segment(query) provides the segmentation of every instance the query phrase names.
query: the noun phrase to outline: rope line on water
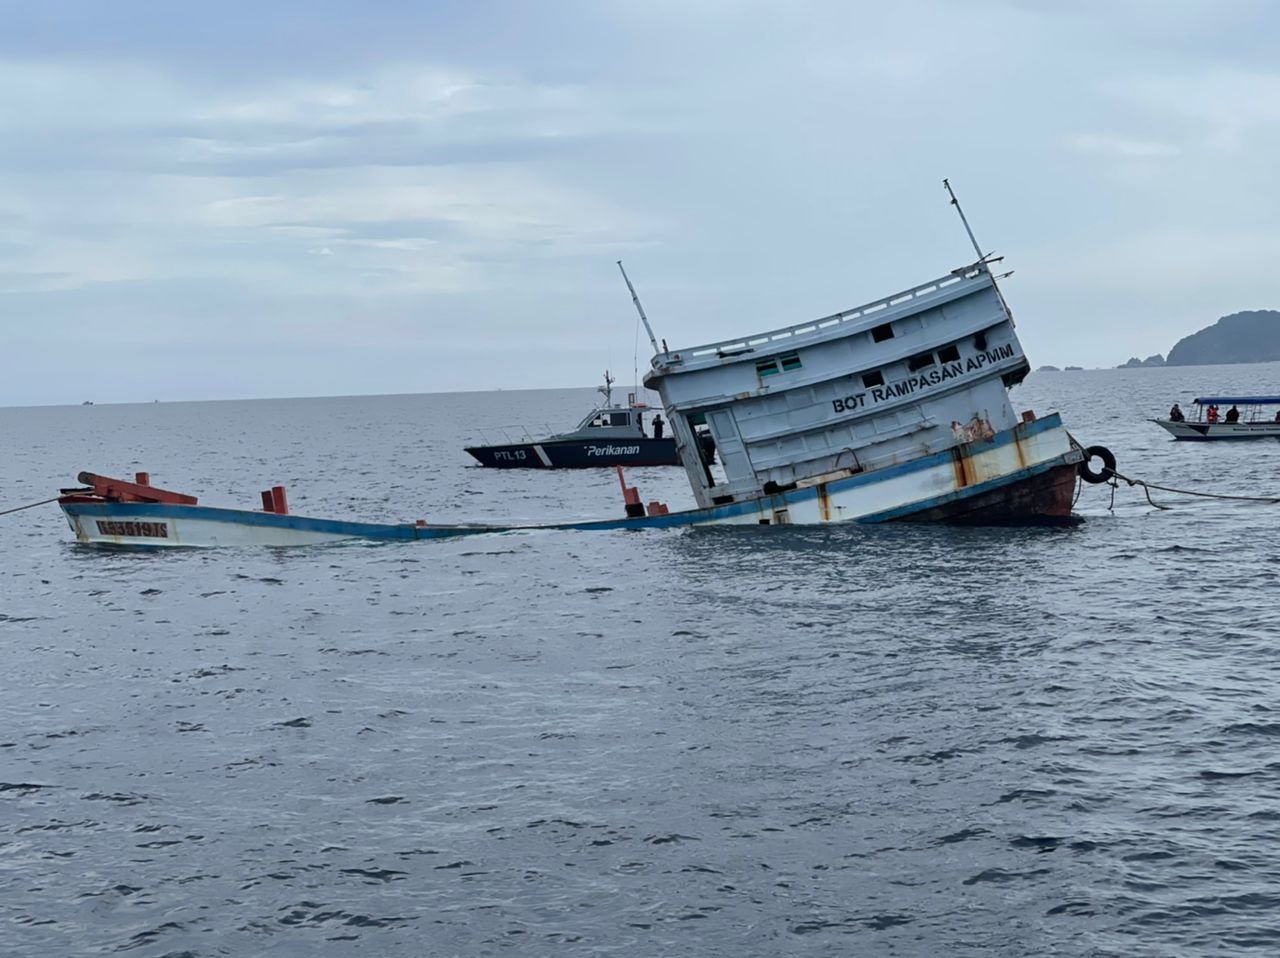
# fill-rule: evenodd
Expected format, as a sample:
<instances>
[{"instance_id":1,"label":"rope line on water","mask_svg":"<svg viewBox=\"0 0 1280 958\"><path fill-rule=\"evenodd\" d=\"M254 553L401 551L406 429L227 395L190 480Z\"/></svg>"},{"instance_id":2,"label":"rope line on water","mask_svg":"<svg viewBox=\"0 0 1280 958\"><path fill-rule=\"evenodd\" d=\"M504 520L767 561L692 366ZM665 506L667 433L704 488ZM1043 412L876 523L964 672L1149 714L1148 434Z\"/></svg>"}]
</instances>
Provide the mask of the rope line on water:
<instances>
[{"instance_id":1,"label":"rope line on water","mask_svg":"<svg viewBox=\"0 0 1280 958\"><path fill-rule=\"evenodd\" d=\"M1117 477L1122 478L1131 486L1136 484L1141 485L1149 505L1157 509L1164 511L1170 511L1172 507L1159 504L1154 501L1151 497L1150 490L1145 482L1140 480L1132 480L1127 477L1121 476L1113 471L1112 478L1108 484L1111 488L1111 504L1109 507L1110 511L1114 511L1115 493L1119 486Z\"/></svg>"},{"instance_id":2,"label":"rope line on water","mask_svg":"<svg viewBox=\"0 0 1280 958\"><path fill-rule=\"evenodd\" d=\"M1172 506L1162 505L1154 501L1151 496L1151 490L1180 495L1223 500L1259 502L1273 504L1280 504L1280 496L1252 496L1220 493L1174 487L1150 482L1124 475L1112 468L1106 484L1111 487L1111 501L1109 509L1114 510L1115 494L1121 480L1131 487L1138 486L1142 488L1148 502L1152 507L1162 510L1171 510ZM1088 457L1088 450L1068 432L1068 437L1073 448L1085 454L1087 465ZM1077 489L1076 498L1078 498L1081 490Z\"/></svg>"},{"instance_id":3,"label":"rope line on water","mask_svg":"<svg viewBox=\"0 0 1280 958\"><path fill-rule=\"evenodd\" d=\"M1 511L0 516L6 515L54 502L58 500L61 496L54 497Z\"/></svg>"},{"instance_id":4,"label":"rope line on water","mask_svg":"<svg viewBox=\"0 0 1280 958\"><path fill-rule=\"evenodd\" d=\"M1148 482L1144 480L1129 477L1112 470L1113 476L1112 486L1118 486L1115 480L1124 480L1130 487L1141 486L1149 503L1156 508L1166 510L1172 508L1155 503L1151 496L1151 489L1174 494L1225 500L1260 502L1274 504L1280 503L1280 497L1272 496L1253 496L1219 493L1179 488Z\"/></svg>"}]
</instances>

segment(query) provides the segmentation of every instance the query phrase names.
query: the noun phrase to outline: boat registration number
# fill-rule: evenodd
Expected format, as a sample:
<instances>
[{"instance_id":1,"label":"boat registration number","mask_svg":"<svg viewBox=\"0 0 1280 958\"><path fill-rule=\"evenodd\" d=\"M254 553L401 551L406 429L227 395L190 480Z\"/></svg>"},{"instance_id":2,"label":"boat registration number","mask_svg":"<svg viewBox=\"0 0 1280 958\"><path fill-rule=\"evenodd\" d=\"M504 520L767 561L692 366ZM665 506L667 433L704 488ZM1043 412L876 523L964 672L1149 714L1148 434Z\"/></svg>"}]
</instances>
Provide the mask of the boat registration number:
<instances>
[{"instance_id":1,"label":"boat registration number","mask_svg":"<svg viewBox=\"0 0 1280 958\"><path fill-rule=\"evenodd\" d=\"M526 459L526 451L521 449L515 449L513 450L505 450L495 451L494 456L495 460L504 461L509 461L522 460Z\"/></svg>"},{"instance_id":2,"label":"boat registration number","mask_svg":"<svg viewBox=\"0 0 1280 958\"><path fill-rule=\"evenodd\" d=\"M101 520L96 520L97 529L100 535L138 537L169 538L167 523L161 522L148 522Z\"/></svg>"}]
</instances>

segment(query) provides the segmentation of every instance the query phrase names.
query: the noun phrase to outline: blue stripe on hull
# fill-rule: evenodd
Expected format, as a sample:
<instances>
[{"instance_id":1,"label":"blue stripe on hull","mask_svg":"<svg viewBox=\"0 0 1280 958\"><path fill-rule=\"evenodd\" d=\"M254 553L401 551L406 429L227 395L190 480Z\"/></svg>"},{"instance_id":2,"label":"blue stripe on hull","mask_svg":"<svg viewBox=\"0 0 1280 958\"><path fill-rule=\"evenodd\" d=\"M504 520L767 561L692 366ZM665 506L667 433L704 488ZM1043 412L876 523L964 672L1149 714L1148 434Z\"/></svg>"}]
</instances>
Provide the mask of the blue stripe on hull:
<instances>
[{"instance_id":1,"label":"blue stripe on hull","mask_svg":"<svg viewBox=\"0 0 1280 958\"><path fill-rule=\"evenodd\" d=\"M411 540L416 538L414 525L356 522L213 507L178 505L159 503L74 503L62 506L67 515L98 519L125 519L129 520L167 518L178 520L194 520L322 533L350 537Z\"/></svg>"}]
</instances>

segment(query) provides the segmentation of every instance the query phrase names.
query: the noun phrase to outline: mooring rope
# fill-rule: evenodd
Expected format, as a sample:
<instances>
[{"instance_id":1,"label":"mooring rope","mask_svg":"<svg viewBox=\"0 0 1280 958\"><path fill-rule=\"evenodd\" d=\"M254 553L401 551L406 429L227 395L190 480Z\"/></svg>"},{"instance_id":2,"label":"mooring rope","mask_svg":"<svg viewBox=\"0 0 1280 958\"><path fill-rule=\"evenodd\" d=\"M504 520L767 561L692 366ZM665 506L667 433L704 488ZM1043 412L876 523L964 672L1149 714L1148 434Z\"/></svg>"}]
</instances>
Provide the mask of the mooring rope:
<instances>
[{"instance_id":1,"label":"mooring rope","mask_svg":"<svg viewBox=\"0 0 1280 958\"><path fill-rule=\"evenodd\" d=\"M0 516L25 510L57 501L61 496L54 497L1 511Z\"/></svg>"},{"instance_id":2,"label":"mooring rope","mask_svg":"<svg viewBox=\"0 0 1280 958\"><path fill-rule=\"evenodd\" d=\"M1175 494L1224 500L1261 502L1275 504L1280 503L1280 497L1272 496L1251 496L1210 492L1178 488L1149 482L1129 477L1112 470L1115 479L1122 480L1130 486L1141 486L1145 492L1148 502L1157 508L1168 509L1172 507L1158 505L1151 499L1150 490L1154 489L1160 491Z\"/></svg>"},{"instance_id":3,"label":"mooring rope","mask_svg":"<svg viewBox=\"0 0 1280 958\"><path fill-rule=\"evenodd\" d=\"M1180 495L1223 500L1259 502L1274 504L1280 504L1280 496L1253 496L1219 493L1173 487L1123 475L1114 469L1110 469L1110 478L1106 483L1111 489L1110 511L1114 509L1115 495L1120 479L1131 487L1138 486L1142 488L1148 502L1152 507L1168 511L1173 507L1156 503L1151 496L1151 490ZM1075 437L1068 433L1068 437L1072 446L1086 455L1086 463L1088 459L1087 449ZM1080 496L1079 487L1076 493L1076 500Z\"/></svg>"}]
</instances>

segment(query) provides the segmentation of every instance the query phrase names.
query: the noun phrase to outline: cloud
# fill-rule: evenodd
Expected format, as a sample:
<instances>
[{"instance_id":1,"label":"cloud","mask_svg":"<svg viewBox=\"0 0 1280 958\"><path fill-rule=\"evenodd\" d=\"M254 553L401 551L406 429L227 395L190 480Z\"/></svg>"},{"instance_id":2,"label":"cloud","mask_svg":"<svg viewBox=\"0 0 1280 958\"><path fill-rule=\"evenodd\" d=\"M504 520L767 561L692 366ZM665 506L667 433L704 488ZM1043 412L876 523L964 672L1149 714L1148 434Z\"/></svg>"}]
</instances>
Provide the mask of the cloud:
<instances>
[{"instance_id":1,"label":"cloud","mask_svg":"<svg viewBox=\"0 0 1280 958\"><path fill-rule=\"evenodd\" d=\"M1151 74L1128 78L1122 83L1109 83L1104 88L1117 100L1137 108L1153 120L1182 128L1187 136L1210 148L1231 152L1274 146L1280 139L1280 73L1243 71L1236 69L1215 67L1209 69L1175 74Z\"/></svg>"},{"instance_id":2,"label":"cloud","mask_svg":"<svg viewBox=\"0 0 1280 958\"><path fill-rule=\"evenodd\" d=\"M646 234L653 222L520 161L511 145L599 132L605 125L581 92L570 87L490 81L447 69L387 66L360 78L319 83L290 79L243 94L233 89L212 91L156 70L105 63L25 63L0 61L0 119L10 121L26 145L18 155L9 155L0 189L0 215L11 217L14 245L0 249L0 268L25 288L65 289L88 283L206 278L275 289L326 289L367 294L484 289L494 259L570 254L588 247L622 245ZM489 140L504 146L481 161L432 162L442 150L485 152Z\"/></svg>"},{"instance_id":3,"label":"cloud","mask_svg":"<svg viewBox=\"0 0 1280 958\"><path fill-rule=\"evenodd\" d=\"M231 365L240 345L327 344L333 355L290 380L246 381L239 394L386 388L385 369L446 342L456 358L420 388L581 382L620 336L630 357L634 318L612 261L624 255L661 334L687 344L800 321L939 275L970 254L939 184L950 175L977 230L1019 269L1011 293L1034 319L1023 331L1108 358L1119 309L1133 330L1220 300L1264 302L1274 287L1267 231L1279 213L1270 182L1280 120L1280 83L1269 44L1278 19L1268 4L1189 0L1049 5L1023 0L882 4L564 0L564 4L327 4L322 16L298 0L266 4L229 0L212 13L184 5L70 3L75 16L18 4L0 37L0 291L7 314L24 316L31 357L45 353L103 400L118 386L101 357L169 335ZM66 338L82 328L99 338L92 363L67 357ZM31 375L0 385L12 397L45 387ZM215 376L211 361L184 368L184 377ZM375 372L353 371L348 357L360 354ZM410 368L400 388L418 388L420 369Z\"/></svg>"},{"instance_id":4,"label":"cloud","mask_svg":"<svg viewBox=\"0 0 1280 958\"><path fill-rule=\"evenodd\" d=\"M1040 267L1037 279L1061 290L1084 286L1103 293L1134 289L1149 297L1174 298L1193 290L1213 289L1224 293L1239 288L1239 277L1265 274L1280 257L1280 237L1269 227L1239 228L1172 227L1138 229L1096 242L1086 249L1061 255Z\"/></svg>"},{"instance_id":5,"label":"cloud","mask_svg":"<svg viewBox=\"0 0 1280 958\"><path fill-rule=\"evenodd\" d=\"M1139 140L1118 136L1102 134L1081 134L1067 138L1067 143L1069 148L1081 153L1107 156L1143 158L1173 156L1179 153L1180 149L1172 144L1150 140Z\"/></svg>"}]
</instances>

